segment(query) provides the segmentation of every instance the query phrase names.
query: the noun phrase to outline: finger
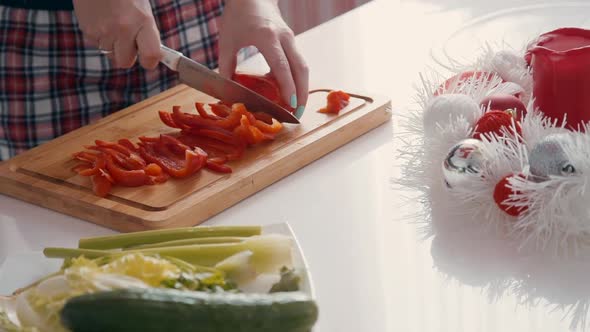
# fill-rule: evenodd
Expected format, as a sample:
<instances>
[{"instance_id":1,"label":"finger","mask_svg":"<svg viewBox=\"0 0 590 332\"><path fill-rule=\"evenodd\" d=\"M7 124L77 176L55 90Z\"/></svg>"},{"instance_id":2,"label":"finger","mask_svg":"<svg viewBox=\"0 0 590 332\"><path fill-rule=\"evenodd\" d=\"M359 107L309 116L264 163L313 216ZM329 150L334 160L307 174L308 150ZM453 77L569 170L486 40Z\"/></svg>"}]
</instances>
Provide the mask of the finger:
<instances>
[{"instance_id":1,"label":"finger","mask_svg":"<svg viewBox=\"0 0 590 332\"><path fill-rule=\"evenodd\" d=\"M114 47L115 41L112 39L108 38L104 38L97 41L97 49L101 50L102 51L110 51L110 53L103 53L102 55L106 57L110 60L112 64L116 66L116 63L114 55Z\"/></svg>"},{"instance_id":2,"label":"finger","mask_svg":"<svg viewBox=\"0 0 590 332\"><path fill-rule=\"evenodd\" d=\"M137 49L135 41L135 38L131 38L123 36L121 38L116 40L113 49L115 61L116 66L120 68L130 68L135 63L137 56Z\"/></svg>"},{"instance_id":3,"label":"finger","mask_svg":"<svg viewBox=\"0 0 590 332\"><path fill-rule=\"evenodd\" d=\"M257 46L271 68L271 72L277 81L284 101L293 108L296 108L298 104L295 86L288 59L280 43L278 41L274 43Z\"/></svg>"},{"instance_id":4,"label":"finger","mask_svg":"<svg viewBox=\"0 0 590 332\"><path fill-rule=\"evenodd\" d=\"M83 34L83 40L84 44L91 47L98 48L100 43L100 40L96 38L90 36L86 34Z\"/></svg>"},{"instance_id":5,"label":"finger","mask_svg":"<svg viewBox=\"0 0 590 332\"><path fill-rule=\"evenodd\" d=\"M219 73L224 77L230 79L232 78L235 72L237 65L237 50L233 49L230 45L225 45L220 40L219 57Z\"/></svg>"},{"instance_id":6,"label":"finger","mask_svg":"<svg viewBox=\"0 0 590 332\"><path fill-rule=\"evenodd\" d=\"M286 37L282 42L283 48L289 62L297 93L298 107L297 112L303 113L306 104L308 99L309 85L309 69L305 60L297 48L293 37Z\"/></svg>"},{"instance_id":7,"label":"finger","mask_svg":"<svg viewBox=\"0 0 590 332\"><path fill-rule=\"evenodd\" d=\"M114 49L115 40L112 38L104 37L102 38L97 40L97 46L96 46L99 50L106 51L113 51Z\"/></svg>"},{"instance_id":8,"label":"finger","mask_svg":"<svg viewBox=\"0 0 590 332\"><path fill-rule=\"evenodd\" d=\"M158 64L162 56L160 49L160 40L159 33L155 24L156 23L146 25L140 29L137 36L136 41L139 57L139 61L142 66L147 69L154 69Z\"/></svg>"}]
</instances>

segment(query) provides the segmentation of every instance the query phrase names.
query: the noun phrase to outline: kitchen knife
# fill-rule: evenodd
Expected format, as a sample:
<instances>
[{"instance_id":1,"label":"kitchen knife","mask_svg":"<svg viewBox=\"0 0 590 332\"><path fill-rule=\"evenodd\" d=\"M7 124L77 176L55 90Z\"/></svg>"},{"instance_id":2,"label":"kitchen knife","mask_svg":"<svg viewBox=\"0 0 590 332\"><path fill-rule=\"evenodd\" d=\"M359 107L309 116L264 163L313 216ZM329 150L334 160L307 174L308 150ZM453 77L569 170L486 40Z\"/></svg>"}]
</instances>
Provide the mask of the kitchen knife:
<instances>
[{"instance_id":1,"label":"kitchen knife","mask_svg":"<svg viewBox=\"0 0 590 332\"><path fill-rule=\"evenodd\" d=\"M161 45L162 58L161 62L171 69L178 72L180 81L193 88L222 101L232 103L243 103L249 110L265 112L269 114L280 122L294 123L298 124L299 120L293 114L277 104L249 89L231 80L224 78L219 74L203 65L186 57L181 53Z\"/></svg>"}]
</instances>

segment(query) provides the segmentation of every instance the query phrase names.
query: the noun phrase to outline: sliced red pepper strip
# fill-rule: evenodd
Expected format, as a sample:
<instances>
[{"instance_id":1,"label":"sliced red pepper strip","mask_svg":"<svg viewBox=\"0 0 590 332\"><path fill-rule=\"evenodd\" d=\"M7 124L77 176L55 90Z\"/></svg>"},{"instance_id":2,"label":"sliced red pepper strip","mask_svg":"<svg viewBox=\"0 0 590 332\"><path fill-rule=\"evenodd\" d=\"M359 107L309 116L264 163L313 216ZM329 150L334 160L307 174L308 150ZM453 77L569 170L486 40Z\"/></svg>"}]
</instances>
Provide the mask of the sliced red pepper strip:
<instances>
[{"instance_id":1,"label":"sliced red pepper strip","mask_svg":"<svg viewBox=\"0 0 590 332\"><path fill-rule=\"evenodd\" d=\"M248 127L241 125L237 127L236 127L233 132L238 137L244 142L247 144L251 144L250 132L248 128Z\"/></svg>"},{"instance_id":2,"label":"sliced red pepper strip","mask_svg":"<svg viewBox=\"0 0 590 332\"><path fill-rule=\"evenodd\" d=\"M102 197L106 197L111 190L112 186L112 183L108 180L109 179L101 174L96 174L91 177L92 187L93 187L93 191L97 196Z\"/></svg>"},{"instance_id":3,"label":"sliced red pepper strip","mask_svg":"<svg viewBox=\"0 0 590 332\"><path fill-rule=\"evenodd\" d=\"M105 167L105 169L101 169L100 168L99 173L113 184L115 184L115 180L113 178L108 172Z\"/></svg>"},{"instance_id":4,"label":"sliced red pepper strip","mask_svg":"<svg viewBox=\"0 0 590 332\"><path fill-rule=\"evenodd\" d=\"M112 183L106 178L99 174L92 176L91 180L92 182L93 191L97 196L102 197L106 197L111 190L112 186Z\"/></svg>"},{"instance_id":5,"label":"sliced red pepper strip","mask_svg":"<svg viewBox=\"0 0 590 332\"><path fill-rule=\"evenodd\" d=\"M242 141L232 132L219 128L214 129L192 129L182 132L186 135L196 136L201 137L209 137L220 141L228 144L237 145L241 145Z\"/></svg>"},{"instance_id":6,"label":"sliced red pepper strip","mask_svg":"<svg viewBox=\"0 0 590 332\"><path fill-rule=\"evenodd\" d=\"M184 155L185 150L190 150L190 147L186 145L180 141L176 138L169 135L161 135L160 140L161 143L168 146L173 153L180 155Z\"/></svg>"},{"instance_id":7,"label":"sliced red pepper strip","mask_svg":"<svg viewBox=\"0 0 590 332\"><path fill-rule=\"evenodd\" d=\"M111 155L107 154L106 156L106 168L114 180L116 184L128 187L136 187L141 186L148 183L149 179L147 174L143 169L139 170L126 170L122 168L114 162Z\"/></svg>"},{"instance_id":8,"label":"sliced red pepper strip","mask_svg":"<svg viewBox=\"0 0 590 332\"><path fill-rule=\"evenodd\" d=\"M91 169L93 168L91 164L86 162L82 162L71 168L72 171L78 173L78 174L82 171L86 171Z\"/></svg>"},{"instance_id":9,"label":"sliced red pepper strip","mask_svg":"<svg viewBox=\"0 0 590 332\"><path fill-rule=\"evenodd\" d=\"M154 163L150 163L150 164L146 166L144 170L146 173L147 174L151 176L157 176L162 174L163 172L162 168L158 165Z\"/></svg>"},{"instance_id":10,"label":"sliced red pepper strip","mask_svg":"<svg viewBox=\"0 0 590 332\"><path fill-rule=\"evenodd\" d=\"M93 176L99 174L101 169L105 169L106 167L106 163L104 155L100 155L97 159L93 164L92 168L82 171L81 171L77 174L84 176Z\"/></svg>"},{"instance_id":11,"label":"sliced red pepper strip","mask_svg":"<svg viewBox=\"0 0 590 332\"><path fill-rule=\"evenodd\" d=\"M207 155L203 150L197 147L193 149L186 149L184 152L184 160L182 161L178 158L178 154L174 150L178 151L178 147L170 147L175 144L174 141L176 141L182 145L176 145L187 147L172 137L162 139L164 135L163 134L159 143L149 142L145 143L140 147L140 151L143 157L149 162L158 164L168 174L176 178L183 178L192 175L201 169L206 164Z\"/></svg>"},{"instance_id":12,"label":"sliced red pepper strip","mask_svg":"<svg viewBox=\"0 0 590 332\"><path fill-rule=\"evenodd\" d=\"M182 129L181 128L181 126L176 123L173 118L171 113L170 113L163 111L159 111L158 113L161 121L166 125L172 128Z\"/></svg>"},{"instance_id":13,"label":"sliced red pepper strip","mask_svg":"<svg viewBox=\"0 0 590 332\"><path fill-rule=\"evenodd\" d=\"M136 152L138 151L138 147L133 144L129 139L119 139L117 143L125 147L130 151Z\"/></svg>"},{"instance_id":14,"label":"sliced red pepper strip","mask_svg":"<svg viewBox=\"0 0 590 332\"><path fill-rule=\"evenodd\" d=\"M267 134L262 132L261 130L256 127L251 125L249 128L250 131L254 140L254 144L257 144L265 141L274 139L274 135L273 137L272 134Z\"/></svg>"},{"instance_id":15,"label":"sliced red pepper strip","mask_svg":"<svg viewBox=\"0 0 590 332\"><path fill-rule=\"evenodd\" d=\"M114 143L100 140L96 140L95 143L97 147L103 147L112 149L127 156L130 156L131 152L131 151L124 146L117 143Z\"/></svg>"},{"instance_id":16,"label":"sliced red pepper strip","mask_svg":"<svg viewBox=\"0 0 590 332\"><path fill-rule=\"evenodd\" d=\"M188 146L193 147L198 147L207 151L208 153L211 152L224 155L228 160L236 160L241 158L245 150L246 144L241 142L240 145L233 145L221 142L217 140L207 137L196 137L191 135L187 135L183 134L178 137L178 139Z\"/></svg>"},{"instance_id":17,"label":"sliced red pepper strip","mask_svg":"<svg viewBox=\"0 0 590 332\"><path fill-rule=\"evenodd\" d=\"M209 104L210 107L212 112L216 115L223 118L228 117L231 112L231 107L228 106L220 103L216 104Z\"/></svg>"},{"instance_id":18,"label":"sliced red pepper strip","mask_svg":"<svg viewBox=\"0 0 590 332\"><path fill-rule=\"evenodd\" d=\"M273 124L273 120L272 116L266 113L260 112L254 112L252 113L256 119L270 125L271 124Z\"/></svg>"},{"instance_id":19,"label":"sliced red pepper strip","mask_svg":"<svg viewBox=\"0 0 590 332\"><path fill-rule=\"evenodd\" d=\"M140 136L139 139L142 143L156 143L160 142L160 137L154 137Z\"/></svg>"},{"instance_id":20,"label":"sliced red pepper strip","mask_svg":"<svg viewBox=\"0 0 590 332\"><path fill-rule=\"evenodd\" d=\"M112 155L115 161L121 166L129 170L141 169L145 167L146 163L139 155L136 151L138 149L129 141L124 141L123 140L124 144L108 142L99 140L95 140L97 145L93 147L89 147L89 149L94 149ZM129 149L126 145L130 145Z\"/></svg>"},{"instance_id":21,"label":"sliced red pepper strip","mask_svg":"<svg viewBox=\"0 0 590 332\"><path fill-rule=\"evenodd\" d=\"M73 154L73 158L81 161L90 163L92 164L98 157L98 153L93 153L85 151L81 151Z\"/></svg>"},{"instance_id":22,"label":"sliced red pepper strip","mask_svg":"<svg viewBox=\"0 0 590 332\"><path fill-rule=\"evenodd\" d=\"M270 119L272 120L272 124L270 125L262 121L258 120L255 121L257 122L254 122L254 126L264 133L275 134L281 131L283 127L283 125L278 121L274 119Z\"/></svg>"},{"instance_id":23,"label":"sliced red pepper strip","mask_svg":"<svg viewBox=\"0 0 590 332\"><path fill-rule=\"evenodd\" d=\"M227 158L225 157L215 157L211 158L211 157L206 161L219 164L223 164L227 162Z\"/></svg>"},{"instance_id":24,"label":"sliced red pepper strip","mask_svg":"<svg viewBox=\"0 0 590 332\"><path fill-rule=\"evenodd\" d=\"M232 111L235 112L242 114L242 116L246 116L250 124L253 124L256 120L255 116L250 112L247 110L244 104L236 104L232 107Z\"/></svg>"},{"instance_id":25,"label":"sliced red pepper strip","mask_svg":"<svg viewBox=\"0 0 590 332\"><path fill-rule=\"evenodd\" d=\"M208 160L206 164L207 168L213 171L220 173L230 173L234 172L232 170L229 166L214 162L210 160Z\"/></svg>"},{"instance_id":26,"label":"sliced red pepper strip","mask_svg":"<svg viewBox=\"0 0 590 332\"><path fill-rule=\"evenodd\" d=\"M272 139L273 137L271 135L262 133L259 129L251 124L247 116L242 116L240 128L244 128L238 130L237 134L245 138L247 142L251 145L257 144L263 141Z\"/></svg>"},{"instance_id":27,"label":"sliced red pepper strip","mask_svg":"<svg viewBox=\"0 0 590 332\"><path fill-rule=\"evenodd\" d=\"M142 169L146 166L146 162L135 152L131 153L127 156L123 153L119 151L109 147L103 146L90 147L97 150L98 150L113 157L113 160L120 166L128 170L138 170Z\"/></svg>"},{"instance_id":28,"label":"sliced red pepper strip","mask_svg":"<svg viewBox=\"0 0 590 332\"><path fill-rule=\"evenodd\" d=\"M204 118L206 119L215 120L219 120L223 119L223 117L219 117L215 115L209 114L206 110L203 103L195 103L195 106L199 115Z\"/></svg>"},{"instance_id":29,"label":"sliced red pepper strip","mask_svg":"<svg viewBox=\"0 0 590 332\"><path fill-rule=\"evenodd\" d=\"M337 114L350 103L350 95L342 91L331 91L327 97L327 106L317 111L323 113L328 113Z\"/></svg>"},{"instance_id":30,"label":"sliced red pepper strip","mask_svg":"<svg viewBox=\"0 0 590 332\"><path fill-rule=\"evenodd\" d=\"M206 119L198 115L194 114L189 114L181 112L179 109L173 109L173 118L175 122L179 124L183 124L192 128L201 128L216 127L226 129L232 129L238 126L242 115L245 115L244 112L248 113L245 108L242 104L236 104L232 109L231 114L225 118L217 120Z\"/></svg>"},{"instance_id":31,"label":"sliced red pepper strip","mask_svg":"<svg viewBox=\"0 0 590 332\"><path fill-rule=\"evenodd\" d=\"M155 176L150 176L150 179L152 183L157 184L165 183L169 179L169 175L163 172L162 174Z\"/></svg>"}]
</instances>

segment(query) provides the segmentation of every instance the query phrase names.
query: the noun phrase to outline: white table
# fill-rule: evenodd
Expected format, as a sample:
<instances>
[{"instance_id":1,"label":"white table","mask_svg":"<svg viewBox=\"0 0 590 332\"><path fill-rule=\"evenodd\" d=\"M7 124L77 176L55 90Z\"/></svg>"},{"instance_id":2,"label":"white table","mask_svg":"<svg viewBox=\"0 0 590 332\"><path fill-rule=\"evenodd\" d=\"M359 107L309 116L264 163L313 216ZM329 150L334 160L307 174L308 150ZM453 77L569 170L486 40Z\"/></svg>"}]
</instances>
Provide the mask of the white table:
<instances>
[{"instance_id":1,"label":"white table","mask_svg":"<svg viewBox=\"0 0 590 332\"><path fill-rule=\"evenodd\" d=\"M404 217L418 209L418 203L405 201L401 192L391 186L390 179L400 175L400 166L395 156L401 143L394 137L400 130L397 115L412 104L419 72L431 65L430 48L442 38L472 18L497 10L508 4L513 6L533 2L508 0L497 1L437 0L398 1L392 0L377 0L299 36L298 42L312 69L312 81L318 86L385 94L391 97L396 108L392 122L373 131L209 220L208 225L235 224L266 224L287 221L292 225L304 249L313 275L321 312L318 328L323 332L362 331L453 331L566 331L570 321L561 319L565 312L558 310L552 313L543 301L533 306L519 305L517 296L506 292L491 300L484 285L489 284L491 269L475 255L468 255L480 246L465 239L450 243L440 242L433 246L431 239L421 241L417 226ZM75 246L79 237L109 234L113 231L0 195L0 263L8 256L41 250L45 246ZM550 267L527 262L537 275L547 276L536 285L560 286L552 290L554 300L573 294L573 300L588 301L589 297L584 278L587 274L583 264L570 266L581 277L564 276ZM486 257L508 272L524 258L504 257L499 249L498 254ZM244 65L258 69L261 62L259 57ZM452 266L441 272L436 266ZM554 280L566 280L562 285ZM542 294L548 289L537 289Z\"/></svg>"}]
</instances>

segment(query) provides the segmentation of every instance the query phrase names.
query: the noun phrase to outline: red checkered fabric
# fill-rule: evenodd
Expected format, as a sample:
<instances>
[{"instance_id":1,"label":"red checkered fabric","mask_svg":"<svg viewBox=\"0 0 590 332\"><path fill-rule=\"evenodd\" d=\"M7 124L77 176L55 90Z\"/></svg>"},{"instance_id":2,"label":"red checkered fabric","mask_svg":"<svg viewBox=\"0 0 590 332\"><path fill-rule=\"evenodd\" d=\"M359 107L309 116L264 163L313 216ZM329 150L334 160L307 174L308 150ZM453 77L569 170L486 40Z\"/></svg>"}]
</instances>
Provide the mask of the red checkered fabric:
<instances>
[{"instance_id":1,"label":"red checkered fabric","mask_svg":"<svg viewBox=\"0 0 590 332\"><path fill-rule=\"evenodd\" d=\"M5 160L19 153L83 126L165 90L177 84L177 75L162 65L152 71L145 71L138 64L128 70L114 69L107 58L84 41L73 11L57 11L33 10L0 6L0 160ZM151 0L154 14L159 27L162 43L212 68L217 67L218 41L217 17L221 16L224 0Z\"/></svg>"}]
</instances>

